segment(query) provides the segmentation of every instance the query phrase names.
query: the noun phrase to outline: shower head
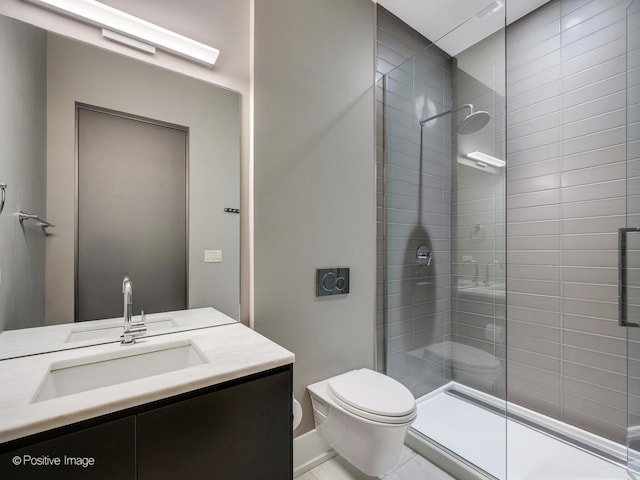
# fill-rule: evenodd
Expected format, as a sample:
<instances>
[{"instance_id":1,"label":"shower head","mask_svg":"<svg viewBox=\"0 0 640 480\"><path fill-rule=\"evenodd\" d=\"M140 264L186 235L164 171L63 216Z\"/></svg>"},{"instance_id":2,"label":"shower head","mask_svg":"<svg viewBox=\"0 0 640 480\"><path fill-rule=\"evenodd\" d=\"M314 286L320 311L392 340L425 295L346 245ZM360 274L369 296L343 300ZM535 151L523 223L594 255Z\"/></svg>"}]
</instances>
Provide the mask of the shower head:
<instances>
[{"instance_id":1,"label":"shower head","mask_svg":"<svg viewBox=\"0 0 640 480\"><path fill-rule=\"evenodd\" d=\"M457 132L461 134L469 134L474 133L481 129L489 122L490 118L490 114L485 111L477 111L469 114L462 120L458 124Z\"/></svg>"},{"instance_id":2,"label":"shower head","mask_svg":"<svg viewBox=\"0 0 640 480\"><path fill-rule=\"evenodd\" d=\"M472 104L467 104L460 107L443 112L424 119L419 122L422 128L427 122L468 107L470 111L468 115L458 123L457 131L461 134L468 134L475 133L486 125L491 118L489 113L485 111L480 111L474 112L474 108Z\"/></svg>"}]
</instances>

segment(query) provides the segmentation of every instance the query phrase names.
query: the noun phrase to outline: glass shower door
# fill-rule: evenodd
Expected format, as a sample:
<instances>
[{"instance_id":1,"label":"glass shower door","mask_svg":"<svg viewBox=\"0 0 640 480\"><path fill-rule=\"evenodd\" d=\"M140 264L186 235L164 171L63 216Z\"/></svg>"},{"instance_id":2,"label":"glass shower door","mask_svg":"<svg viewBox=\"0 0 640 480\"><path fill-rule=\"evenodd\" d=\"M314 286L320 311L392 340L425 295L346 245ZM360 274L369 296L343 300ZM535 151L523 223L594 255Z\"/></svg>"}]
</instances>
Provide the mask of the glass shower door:
<instances>
[{"instance_id":1,"label":"glass shower door","mask_svg":"<svg viewBox=\"0 0 640 480\"><path fill-rule=\"evenodd\" d=\"M404 384L415 396L419 413L406 440L408 445L429 459L442 453L466 470L494 479L506 480L507 429L506 408L506 213L505 206L506 160L505 10L483 9L454 30L433 42L408 30L387 14L380 15L378 26L387 64L399 57L388 53L408 50L414 44L411 56L383 71L377 84L378 106L378 205L379 279L378 330L381 337L378 362L386 374ZM465 39L480 25L492 33L460 46L453 39Z\"/></svg>"},{"instance_id":2,"label":"glass shower door","mask_svg":"<svg viewBox=\"0 0 640 480\"><path fill-rule=\"evenodd\" d=\"M619 230L619 324L627 329L627 390L628 410L627 437L628 469L630 473L640 473L640 327L640 298L640 0L633 0L627 10L627 185L627 210L626 227Z\"/></svg>"}]
</instances>

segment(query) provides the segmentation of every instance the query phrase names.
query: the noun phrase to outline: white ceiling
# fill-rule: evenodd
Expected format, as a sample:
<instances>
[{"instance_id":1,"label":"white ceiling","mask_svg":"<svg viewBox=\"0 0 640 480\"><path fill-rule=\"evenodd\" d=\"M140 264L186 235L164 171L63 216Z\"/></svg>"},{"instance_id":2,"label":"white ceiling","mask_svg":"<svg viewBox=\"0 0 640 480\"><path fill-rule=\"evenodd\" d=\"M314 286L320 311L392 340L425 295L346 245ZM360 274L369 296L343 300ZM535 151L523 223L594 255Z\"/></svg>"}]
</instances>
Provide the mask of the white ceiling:
<instances>
[{"instance_id":1,"label":"white ceiling","mask_svg":"<svg viewBox=\"0 0 640 480\"><path fill-rule=\"evenodd\" d=\"M478 19L474 16L496 0L377 0L378 3L393 13L448 53L453 56L504 27L504 8L494 14ZM222 44L230 32L219 31L231 28L236 25L239 19L234 18L227 22L219 22L213 30L210 24L213 19L246 13L241 9L229 7L230 0L117 0L99 0L104 3L215 47L223 51ZM505 5L509 24L550 0L498 0Z\"/></svg>"},{"instance_id":2,"label":"white ceiling","mask_svg":"<svg viewBox=\"0 0 640 480\"><path fill-rule=\"evenodd\" d=\"M495 0L377 0L378 3L401 19L452 56L456 55L467 48L494 33L504 26L505 7L490 15L479 18L475 18L476 14L495 2ZM499 0L502 5L506 3L507 23L511 23L549 1L550 0Z\"/></svg>"},{"instance_id":3,"label":"white ceiling","mask_svg":"<svg viewBox=\"0 0 640 480\"><path fill-rule=\"evenodd\" d=\"M506 6L492 14L479 19L474 16L496 0L374 0L393 13L448 53L454 56L504 27L504 17L506 9L508 23L515 21L550 0L497 0ZM220 63L244 61L244 58L231 60L227 53L237 51L238 33L233 31L243 20L237 16L249 14L249 8L232 8L230 0L112 0L99 0L104 3L215 47L222 51ZM248 36L240 43L249 41Z\"/></svg>"}]
</instances>

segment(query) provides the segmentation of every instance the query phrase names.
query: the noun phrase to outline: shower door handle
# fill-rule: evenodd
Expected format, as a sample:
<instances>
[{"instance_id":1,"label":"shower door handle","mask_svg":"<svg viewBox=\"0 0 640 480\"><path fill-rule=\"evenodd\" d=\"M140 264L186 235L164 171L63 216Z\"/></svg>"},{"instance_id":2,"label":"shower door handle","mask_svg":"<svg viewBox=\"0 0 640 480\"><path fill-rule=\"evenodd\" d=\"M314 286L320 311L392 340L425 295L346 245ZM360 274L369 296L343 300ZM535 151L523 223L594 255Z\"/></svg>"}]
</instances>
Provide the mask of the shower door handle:
<instances>
[{"instance_id":1,"label":"shower door handle","mask_svg":"<svg viewBox=\"0 0 640 480\"><path fill-rule=\"evenodd\" d=\"M630 232L640 232L640 227L631 227L627 228L620 228L618 231L618 250L619 255L618 260L618 307L619 325L626 327L640 327L640 323L636 321L629 321L627 312L629 303L628 294L628 280L627 275L628 271L627 262L627 234Z\"/></svg>"}]
</instances>

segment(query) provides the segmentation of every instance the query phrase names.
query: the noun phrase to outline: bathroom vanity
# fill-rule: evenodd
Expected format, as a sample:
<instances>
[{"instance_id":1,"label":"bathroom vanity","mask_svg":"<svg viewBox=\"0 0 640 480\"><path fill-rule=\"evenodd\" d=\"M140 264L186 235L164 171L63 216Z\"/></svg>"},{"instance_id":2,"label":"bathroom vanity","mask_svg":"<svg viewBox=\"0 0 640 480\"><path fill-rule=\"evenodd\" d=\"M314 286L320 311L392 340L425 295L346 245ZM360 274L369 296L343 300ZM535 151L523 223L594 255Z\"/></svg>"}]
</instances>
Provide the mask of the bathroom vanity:
<instances>
[{"instance_id":1,"label":"bathroom vanity","mask_svg":"<svg viewBox=\"0 0 640 480\"><path fill-rule=\"evenodd\" d=\"M0 394L0 478L21 479L151 479L201 478L282 479L292 478L292 366L294 355L241 324L234 324L143 339L131 346L111 344L8 360L0 363L0 381L4 387ZM15 375L16 369L25 375Z\"/></svg>"}]
</instances>

